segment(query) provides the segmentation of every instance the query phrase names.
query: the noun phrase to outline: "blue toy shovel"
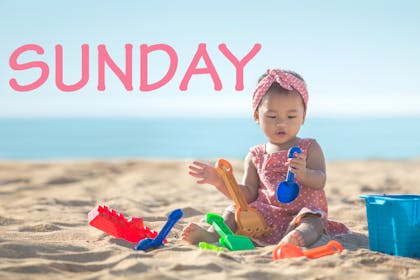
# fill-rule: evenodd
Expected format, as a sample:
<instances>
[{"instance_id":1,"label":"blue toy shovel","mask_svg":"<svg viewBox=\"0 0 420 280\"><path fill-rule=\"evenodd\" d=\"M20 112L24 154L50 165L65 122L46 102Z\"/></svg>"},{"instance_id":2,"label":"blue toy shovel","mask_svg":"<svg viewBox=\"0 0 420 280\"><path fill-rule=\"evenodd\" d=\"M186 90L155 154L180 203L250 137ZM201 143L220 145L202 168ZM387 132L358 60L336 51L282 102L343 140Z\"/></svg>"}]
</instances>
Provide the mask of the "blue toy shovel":
<instances>
[{"instance_id":1,"label":"blue toy shovel","mask_svg":"<svg viewBox=\"0 0 420 280\"><path fill-rule=\"evenodd\" d=\"M300 187L299 186L294 180L294 175L290 170L290 166L289 169L287 173L286 181L281 182L278 186L277 189L277 198L280 202L284 203L288 203L296 199L297 195L298 197ZM294 146L289 149L288 154L288 158L295 158L294 153L302 153L301 149L298 147Z\"/></svg>"},{"instance_id":2,"label":"blue toy shovel","mask_svg":"<svg viewBox=\"0 0 420 280\"><path fill-rule=\"evenodd\" d=\"M166 223L155 239L150 238L146 238L140 241L134 249L137 250L142 250L144 251L150 248L155 248L163 245L163 241L169 233L170 231L176 223L183 215L183 213L181 209L177 209L173 211L168 215L168 219Z\"/></svg>"}]
</instances>

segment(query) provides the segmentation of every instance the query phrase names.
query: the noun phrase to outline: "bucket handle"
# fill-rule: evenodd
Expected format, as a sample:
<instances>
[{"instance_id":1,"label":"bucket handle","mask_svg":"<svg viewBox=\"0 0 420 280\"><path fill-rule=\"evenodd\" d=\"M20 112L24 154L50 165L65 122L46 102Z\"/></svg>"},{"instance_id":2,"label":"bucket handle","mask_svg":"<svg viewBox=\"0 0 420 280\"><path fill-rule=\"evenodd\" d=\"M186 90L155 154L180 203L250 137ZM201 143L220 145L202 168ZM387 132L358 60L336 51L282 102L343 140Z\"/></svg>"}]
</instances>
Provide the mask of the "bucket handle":
<instances>
[{"instance_id":1,"label":"bucket handle","mask_svg":"<svg viewBox=\"0 0 420 280\"><path fill-rule=\"evenodd\" d=\"M367 202L371 205L384 205L386 202L386 200L384 199L379 198L381 197L376 197L368 195L361 195L358 197L366 199Z\"/></svg>"}]
</instances>

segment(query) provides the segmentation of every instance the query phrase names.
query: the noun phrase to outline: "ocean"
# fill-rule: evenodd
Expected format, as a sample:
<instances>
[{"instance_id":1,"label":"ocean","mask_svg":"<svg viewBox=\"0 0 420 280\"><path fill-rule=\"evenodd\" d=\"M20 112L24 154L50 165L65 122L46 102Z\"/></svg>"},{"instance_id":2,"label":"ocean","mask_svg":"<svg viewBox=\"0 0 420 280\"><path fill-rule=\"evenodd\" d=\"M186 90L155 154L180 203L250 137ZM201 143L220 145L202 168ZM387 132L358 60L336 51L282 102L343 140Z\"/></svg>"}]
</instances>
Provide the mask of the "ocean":
<instances>
[{"instance_id":1,"label":"ocean","mask_svg":"<svg viewBox=\"0 0 420 280\"><path fill-rule=\"evenodd\" d=\"M244 158L250 147L266 141L260 127L250 118L85 118L2 118L0 122L0 159L11 160L95 159L148 158L177 159L188 158ZM346 119L316 118L308 119L300 132L299 137L309 137L317 139L324 151L327 160L379 159L407 159L420 157L420 118L400 118L350 118Z\"/></svg>"}]
</instances>

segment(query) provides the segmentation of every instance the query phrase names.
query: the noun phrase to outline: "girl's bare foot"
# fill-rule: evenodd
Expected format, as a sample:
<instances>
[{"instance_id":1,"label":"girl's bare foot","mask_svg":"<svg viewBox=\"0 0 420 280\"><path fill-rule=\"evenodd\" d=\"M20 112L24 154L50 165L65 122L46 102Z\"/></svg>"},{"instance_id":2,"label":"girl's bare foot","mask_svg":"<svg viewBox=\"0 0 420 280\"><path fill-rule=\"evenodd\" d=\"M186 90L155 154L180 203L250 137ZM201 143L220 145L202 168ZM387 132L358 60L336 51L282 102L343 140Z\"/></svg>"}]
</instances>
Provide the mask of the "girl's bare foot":
<instances>
[{"instance_id":1,"label":"girl's bare foot","mask_svg":"<svg viewBox=\"0 0 420 280\"><path fill-rule=\"evenodd\" d=\"M189 223L183 230L181 235L181 239L191 244L197 244L202 241L203 241L211 243L213 242L217 242L219 238L217 234L218 233L208 231L208 230L194 223Z\"/></svg>"},{"instance_id":2,"label":"girl's bare foot","mask_svg":"<svg viewBox=\"0 0 420 280\"><path fill-rule=\"evenodd\" d=\"M292 244L299 247L303 247L305 242L304 239L299 231L295 229L291 231L284 237L282 239L279 243L279 245L288 244Z\"/></svg>"}]
</instances>

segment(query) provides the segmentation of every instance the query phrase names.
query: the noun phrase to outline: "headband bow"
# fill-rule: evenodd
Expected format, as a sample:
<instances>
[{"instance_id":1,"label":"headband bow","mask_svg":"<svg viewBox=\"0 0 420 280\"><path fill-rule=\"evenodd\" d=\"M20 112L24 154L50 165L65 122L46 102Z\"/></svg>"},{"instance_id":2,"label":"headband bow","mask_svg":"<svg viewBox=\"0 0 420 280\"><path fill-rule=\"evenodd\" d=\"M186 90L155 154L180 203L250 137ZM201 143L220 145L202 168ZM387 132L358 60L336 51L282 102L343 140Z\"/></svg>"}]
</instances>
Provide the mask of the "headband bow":
<instances>
[{"instance_id":1,"label":"headband bow","mask_svg":"<svg viewBox=\"0 0 420 280\"><path fill-rule=\"evenodd\" d=\"M306 111L308 100L308 94L306 86L304 81L298 78L294 75L290 73L284 72L280 70L274 69L268 69L267 74L258 84L253 94L253 102L252 106L255 113L263 97L272 84L276 81L283 88L290 91L295 90L300 94L304 102Z\"/></svg>"}]
</instances>

